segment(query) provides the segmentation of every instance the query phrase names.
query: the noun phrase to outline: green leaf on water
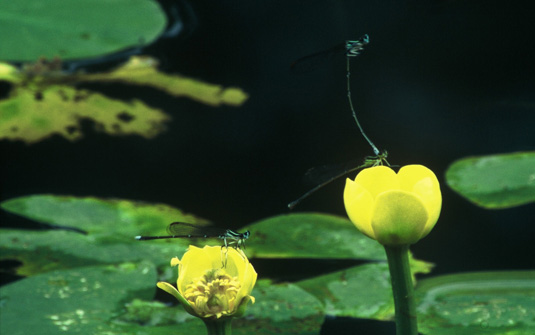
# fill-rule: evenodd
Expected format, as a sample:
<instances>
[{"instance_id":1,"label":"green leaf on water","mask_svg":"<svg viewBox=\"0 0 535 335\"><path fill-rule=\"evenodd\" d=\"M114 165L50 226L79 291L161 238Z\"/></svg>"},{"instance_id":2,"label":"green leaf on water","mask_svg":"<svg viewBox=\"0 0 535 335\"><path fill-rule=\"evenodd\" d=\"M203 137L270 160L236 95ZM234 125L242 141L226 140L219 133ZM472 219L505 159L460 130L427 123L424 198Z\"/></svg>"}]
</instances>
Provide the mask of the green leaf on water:
<instances>
[{"instance_id":1,"label":"green leaf on water","mask_svg":"<svg viewBox=\"0 0 535 335\"><path fill-rule=\"evenodd\" d=\"M121 331L123 325L114 323L114 319L125 312L125 303L137 299L148 300L152 299L156 290L156 272L154 267L147 263L126 263L113 265L85 267L71 270L62 270L54 271L21 280L1 287L0 292L0 333L14 335L40 334L44 335L65 333L74 334L139 334L136 332L125 332Z\"/></svg>"},{"instance_id":2,"label":"green leaf on water","mask_svg":"<svg viewBox=\"0 0 535 335\"><path fill-rule=\"evenodd\" d=\"M248 305L244 318L233 320L234 327L233 333L240 334L257 334L261 335L278 334L318 334L324 319L324 308L321 303L315 296L310 294L295 284L288 283L275 285L264 284L260 281L253 290L252 294L255 298L256 302Z\"/></svg>"},{"instance_id":3,"label":"green leaf on water","mask_svg":"<svg viewBox=\"0 0 535 335\"><path fill-rule=\"evenodd\" d=\"M387 262L380 262L355 266L341 271L301 281L296 284L319 299L325 307L325 313L328 315L375 319L380 320L390 320L394 314L394 309L392 291L388 266ZM432 267L430 263L416 260L411 257L410 262L412 275L429 273Z\"/></svg>"},{"instance_id":4,"label":"green leaf on water","mask_svg":"<svg viewBox=\"0 0 535 335\"><path fill-rule=\"evenodd\" d=\"M242 229L249 229L255 242L247 245L247 252L251 257L266 258L315 258L354 259L385 260L386 256L383 247L378 243L360 233L357 229L348 219L332 215L317 213L297 213L277 216L258 221Z\"/></svg>"},{"instance_id":5,"label":"green leaf on water","mask_svg":"<svg viewBox=\"0 0 535 335\"><path fill-rule=\"evenodd\" d=\"M85 235L73 231L55 230L24 231L13 229L2 229L0 236L0 259L18 260L23 264L15 270L18 275L31 275L57 269L72 268L100 264L112 264L120 262L133 262L147 260L169 271L174 271L169 265L170 258L182 255L189 244L196 241L178 239L153 241L137 241L133 238L138 235L166 235L165 230L169 223L175 221L183 221L205 225L207 221L169 206L161 204L153 204L117 199L102 199L91 197L82 197L43 195L35 195L7 200L0 204L1 208L9 212L40 222L65 227L75 228L85 232Z\"/></svg>"},{"instance_id":6,"label":"green leaf on water","mask_svg":"<svg viewBox=\"0 0 535 335\"><path fill-rule=\"evenodd\" d=\"M123 237L130 238L136 235L145 234L155 235L165 233L167 225L174 221L182 221L197 224L207 224L208 221L165 204L156 204L120 199L107 199L91 197L61 196L45 194L41 195L34 195L10 199L0 203L1 208L12 213L43 223L75 228L82 230L96 238L106 238L110 236L116 236L122 240Z\"/></svg>"},{"instance_id":7,"label":"green leaf on water","mask_svg":"<svg viewBox=\"0 0 535 335\"><path fill-rule=\"evenodd\" d=\"M535 152L519 152L516 153L464 158L453 163L446 172L446 181L451 188L476 205L490 209L503 209L535 202Z\"/></svg>"},{"instance_id":8,"label":"green leaf on water","mask_svg":"<svg viewBox=\"0 0 535 335\"><path fill-rule=\"evenodd\" d=\"M62 0L48 0L44 1L24 0L0 1L0 36L2 36L2 46L0 50L0 60L21 61L34 61L41 57L51 58L58 56L64 59L86 58L100 56L131 47L140 47L151 43L162 33L166 25L166 16L157 2L149 0L86 0L82 1Z\"/></svg>"},{"instance_id":9,"label":"green leaf on water","mask_svg":"<svg viewBox=\"0 0 535 335\"><path fill-rule=\"evenodd\" d=\"M126 264L87 267L70 270L54 271L21 280L0 288L0 333L15 335L38 334L47 335L64 333L104 335L115 334L167 334L171 333L196 334L204 333L206 329L202 322L186 313L181 306L167 306L158 302L150 302L156 289L156 273L154 268L145 263L135 265ZM318 334L323 320L323 307L315 297L293 284L283 284L264 286L260 285L252 292L256 299L256 304L249 304L245 317L233 320L233 333L238 335L253 334L263 335L276 334L297 334L307 335Z\"/></svg>"},{"instance_id":10,"label":"green leaf on water","mask_svg":"<svg viewBox=\"0 0 535 335\"><path fill-rule=\"evenodd\" d=\"M508 272L492 272L468 273L442 276L424 280L419 283L415 291L417 302L419 329L422 334L443 335L455 334L460 335L516 335L535 334L535 271L512 271Z\"/></svg>"}]
</instances>

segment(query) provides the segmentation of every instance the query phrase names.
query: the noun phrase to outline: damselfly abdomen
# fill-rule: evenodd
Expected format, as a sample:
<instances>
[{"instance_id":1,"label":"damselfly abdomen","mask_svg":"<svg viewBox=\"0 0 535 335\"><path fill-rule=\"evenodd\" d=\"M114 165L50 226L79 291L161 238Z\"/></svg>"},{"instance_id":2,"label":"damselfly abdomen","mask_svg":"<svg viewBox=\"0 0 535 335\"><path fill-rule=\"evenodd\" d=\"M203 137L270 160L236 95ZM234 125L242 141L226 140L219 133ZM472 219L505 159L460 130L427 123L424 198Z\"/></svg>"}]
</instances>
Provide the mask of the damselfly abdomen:
<instances>
[{"instance_id":1,"label":"damselfly abdomen","mask_svg":"<svg viewBox=\"0 0 535 335\"><path fill-rule=\"evenodd\" d=\"M225 247L232 246L238 248L245 248L245 241L250 237L250 232L239 233L229 229L222 229L215 227L211 227L201 226L183 222L173 222L166 228L169 235L161 236L136 236L135 240L154 240L159 239L182 238L217 238L223 240Z\"/></svg>"}]
</instances>

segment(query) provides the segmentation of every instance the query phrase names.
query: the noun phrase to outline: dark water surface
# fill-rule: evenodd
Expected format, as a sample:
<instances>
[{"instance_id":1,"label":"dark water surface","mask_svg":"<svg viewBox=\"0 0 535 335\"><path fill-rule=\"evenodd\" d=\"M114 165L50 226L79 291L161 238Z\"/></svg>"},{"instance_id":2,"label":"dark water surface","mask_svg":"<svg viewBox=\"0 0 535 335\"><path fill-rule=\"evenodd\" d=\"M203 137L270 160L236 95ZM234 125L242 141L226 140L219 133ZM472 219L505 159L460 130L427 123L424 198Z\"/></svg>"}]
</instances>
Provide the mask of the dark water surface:
<instances>
[{"instance_id":1,"label":"dark water surface","mask_svg":"<svg viewBox=\"0 0 535 335\"><path fill-rule=\"evenodd\" d=\"M170 113L173 119L168 125L168 131L150 141L136 137L113 137L93 131L90 123L84 124L85 138L73 144L57 136L30 146L15 142L0 142L2 178L2 199L40 193L122 198L167 203L230 228L236 228L266 217L288 212L286 205L307 190L300 181L307 169L314 166L358 160L372 153L353 122L346 98L345 57L332 57L321 67L308 73L296 74L290 71L290 64L298 58L368 33L371 40L365 51L352 62L352 88L355 105L364 129L379 148L388 150L390 163L398 165L417 163L428 166L437 174L443 190L443 213L432 233L411 248L417 257L437 264L433 275L466 271L529 269L533 267L533 205L505 210L490 211L475 207L451 191L444 183L444 171L453 161L465 156L533 150L535 146L535 65L535 23L526 0L507 3L495 1L217 1L199 0L192 3L198 25L188 38L164 39L149 51L161 58L164 69L226 86L238 86L250 94L250 98L242 108L205 106L189 100L172 98L152 90L106 88L121 96L139 96L149 103ZM319 211L345 216L342 200L343 179L324 188L298 206L294 211ZM14 218L2 212L3 225ZM324 334L343 333L324 328ZM329 320L325 327L337 328Z\"/></svg>"}]
</instances>

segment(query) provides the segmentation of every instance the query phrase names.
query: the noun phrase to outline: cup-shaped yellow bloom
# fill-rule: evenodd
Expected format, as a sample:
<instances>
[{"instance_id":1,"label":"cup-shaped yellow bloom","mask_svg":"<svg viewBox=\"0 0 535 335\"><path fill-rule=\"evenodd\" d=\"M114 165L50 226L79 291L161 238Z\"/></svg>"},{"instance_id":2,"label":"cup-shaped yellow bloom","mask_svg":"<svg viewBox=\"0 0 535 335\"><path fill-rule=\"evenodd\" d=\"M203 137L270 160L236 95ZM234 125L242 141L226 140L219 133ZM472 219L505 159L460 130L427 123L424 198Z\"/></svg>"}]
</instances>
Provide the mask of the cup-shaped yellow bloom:
<instances>
[{"instance_id":1,"label":"cup-shaped yellow bloom","mask_svg":"<svg viewBox=\"0 0 535 335\"><path fill-rule=\"evenodd\" d=\"M344 201L346 210L350 219L362 233L384 245L408 245L416 242L427 235L437 222L440 213L442 201L439 183L434 173L423 165L409 165L401 168L397 174L391 168L384 166L378 166L362 170L354 180L347 179L344 194Z\"/></svg>"},{"instance_id":2,"label":"cup-shaped yellow bloom","mask_svg":"<svg viewBox=\"0 0 535 335\"><path fill-rule=\"evenodd\" d=\"M181 260L174 258L170 261L172 266L179 265L178 272L177 288L167 282L158 282L157 286L176 297L190 314L203 318L216 318L235 316L241 316L245 311L245 307L250 299L254 304L254 298L250 295L256 281L257 274L245 255L240 249L205 246L203 249L191 245L188 250L183 256Z\"/></svg>"}]
</instances>

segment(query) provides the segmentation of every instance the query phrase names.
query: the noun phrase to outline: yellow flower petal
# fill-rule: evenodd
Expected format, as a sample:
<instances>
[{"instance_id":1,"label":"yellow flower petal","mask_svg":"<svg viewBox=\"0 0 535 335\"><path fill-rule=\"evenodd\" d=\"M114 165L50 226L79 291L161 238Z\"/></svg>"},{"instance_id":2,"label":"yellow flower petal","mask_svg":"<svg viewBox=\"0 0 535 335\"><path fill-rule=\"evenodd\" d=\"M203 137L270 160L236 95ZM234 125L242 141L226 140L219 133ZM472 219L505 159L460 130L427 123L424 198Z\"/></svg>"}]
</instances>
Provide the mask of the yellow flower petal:
<instances>
[{"instance_id":1,"label":"yellow flower petal","mask_svg":"<svg viewBox=\"0 0 535 335\"><path fill-rule=\"evenodd\" d=\"M347 213L350 219L361 232L371 238L375 239L374 233L371 224L372 207L375 200L369 191L359 184L349 179L346 179L346 186L344 190L344 202Z\"/></svg>"},{"instance_id":2,"label":"yellow flower petal","mask_svg":"<svg viewBox=\"0 0 535 335\"><path fill-rule=\"evenodd\" d=\"M369 168L365 169L360 172L355 179L355 183L359 184L367 190L375 198L381 193L388 190L395 189L399 188L399 184L397 176L395 172L390 168L386 166L375 166L377 167Z\"/></svg>"},{"instance_id":3,"label":"yellow flower petal","mask_svg":"<svg viewBox=\"0 0 535 335\"><path fill-rule=\"evenodd\" d=\"M163 290L172 295L179 300L180 300L180 294L178 290L172 285L166 282L158 282L157 285L157 287Z\"/></svg>"},{"instance_id":4,"label":"yellow flower petal","mask_svg":"<svg viewBox=\"0 0 535 335\"><path fill-rule=\"evenodd\" d=\"M428 213L428 219L423 233L421 238L425 237L433 228L437 221L441 211L442 200L439 182L433 172L424 166L420 165L409 165L401 168L398 174L400 180L400 184L404 186L406 190L414 192L420 197L424 204Z\"/></svg>"}]
</instances>

